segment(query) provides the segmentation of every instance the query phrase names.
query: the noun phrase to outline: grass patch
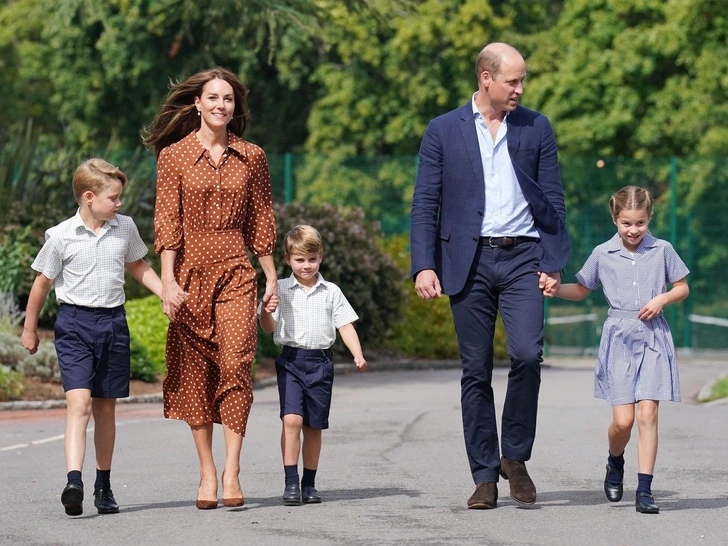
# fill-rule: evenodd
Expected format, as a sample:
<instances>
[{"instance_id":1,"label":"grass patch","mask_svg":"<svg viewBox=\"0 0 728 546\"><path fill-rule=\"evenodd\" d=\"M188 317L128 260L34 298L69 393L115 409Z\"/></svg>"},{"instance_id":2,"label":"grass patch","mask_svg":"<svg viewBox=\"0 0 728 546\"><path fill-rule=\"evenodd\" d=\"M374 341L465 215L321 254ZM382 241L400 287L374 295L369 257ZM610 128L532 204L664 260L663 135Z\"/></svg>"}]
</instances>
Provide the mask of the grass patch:
<instances>
[{"instance_id":1,"label":"grass patch","mask_svg":"<svg viewBox=\"0 0 728 546\"><path fill-rule=\"evenodd\" d=\"M708 398L702 401L706 402L728 397L728 375L716 381L712 388Z\"/></svg>"}]
</instances>

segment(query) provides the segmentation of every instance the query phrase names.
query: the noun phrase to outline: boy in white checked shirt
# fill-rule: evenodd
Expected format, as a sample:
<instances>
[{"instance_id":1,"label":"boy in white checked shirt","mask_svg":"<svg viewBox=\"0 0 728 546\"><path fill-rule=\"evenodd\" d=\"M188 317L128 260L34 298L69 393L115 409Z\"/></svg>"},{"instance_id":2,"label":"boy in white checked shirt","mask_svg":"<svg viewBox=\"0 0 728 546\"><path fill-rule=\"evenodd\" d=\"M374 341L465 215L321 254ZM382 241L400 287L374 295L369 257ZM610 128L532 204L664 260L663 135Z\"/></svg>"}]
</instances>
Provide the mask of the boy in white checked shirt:
<instances>
[{"instance_id":1,"label":"boy in white checked shirt","mask_svg":"<svg viewBox=\"0 0 728 546\"><path fill-rule=\"evenodd\" d=\"M97 469L93 500L99 514L119 513L119 509L110 486L111 465L115 439L115 398L129 396L130 356L130 339L124 308L125 296L123 288L125 266L133 277L159 297L162 287L159 277L143 259L147 250L132 219L118 214L121 193L128 178L119 169L100 159L90 159L78 166L73 179L73 189L79 208L75 216L46 231L46 241L31 267L38 272L29 297L21 343L33 355L39 344L37 324L41 309L53 284L60 305L55 325L55 344L67 405L65 452L68 477L61 498L67 515L82 515L84 494L82 472L86 448L86 433L89 420L93 414L95 424L94 437Z\"/></svg>"},{"instance_id":2,"label":"boy in white checked shirt","mask_svg":"<svg viewBox=\"0 0 728 546\"><path fill-rule=\"evenodd\" d=\"M321 503L321 498L315 487L315 478L321 450L321 430L328 428L334 373L331 348L336 339L336 328L353 356L357 369L362 373L367 367L353 322L359 318L337 285L324 280L319 271L323 256L323 245L320 233L311 226L299 225L286 234L284 241L286 263L293 269L290 278L278 280L279 305L272 314L259 306L260 324L266 333L274 332L274 344L282 347L282 353L276 360L277 381L280 400L282 427L281 447L285 474L285 487L282 504ZM303 475L299 486L298 461L301 451L303 460ZM304 440L301 446L301 432Z\"/></svg>"}]
</instances>

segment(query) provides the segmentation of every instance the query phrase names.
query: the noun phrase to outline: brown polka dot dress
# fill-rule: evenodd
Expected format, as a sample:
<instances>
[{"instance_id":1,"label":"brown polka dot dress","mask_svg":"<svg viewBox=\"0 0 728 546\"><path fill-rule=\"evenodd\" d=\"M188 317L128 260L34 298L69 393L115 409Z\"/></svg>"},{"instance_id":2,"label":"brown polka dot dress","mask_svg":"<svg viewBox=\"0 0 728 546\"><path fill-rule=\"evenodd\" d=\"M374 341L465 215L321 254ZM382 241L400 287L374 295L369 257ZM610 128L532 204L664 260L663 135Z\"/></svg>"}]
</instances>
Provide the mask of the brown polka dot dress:
<instances>
[{"instance_id":1,"label":"brown polka dot dress","mask_svg":"<svg viewBox=\"0 0 728 546\"><path fill-rule=\"evenodd\" d=\"M184 420L191 426L221 423L237 433L244 435L253 398L251 368L256 350L256 273L249 260L246 247L257 257L273 254L276 237L269 169L263 149L229 133L229 145L217 166L194 133L163 149L158 157L155 220L155 249L159 254L164 250L176 250L175 278L189 297L168 329L166 352L167 376L163 384L165 417Z\"/></svg>"}]
</instances>

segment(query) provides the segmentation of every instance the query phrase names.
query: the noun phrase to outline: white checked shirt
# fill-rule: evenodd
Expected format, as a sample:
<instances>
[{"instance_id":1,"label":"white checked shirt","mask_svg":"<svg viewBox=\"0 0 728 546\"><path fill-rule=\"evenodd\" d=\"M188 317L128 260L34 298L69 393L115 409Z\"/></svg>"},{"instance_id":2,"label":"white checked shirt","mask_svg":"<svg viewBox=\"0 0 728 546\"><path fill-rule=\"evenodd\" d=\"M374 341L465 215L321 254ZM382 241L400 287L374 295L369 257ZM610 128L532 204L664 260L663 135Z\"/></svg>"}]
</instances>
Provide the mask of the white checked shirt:
<instances>
[{"instance_id":1,"label":"white checked shirt","mask_svg":"<svg viewBox=\"0 0 728 546\"><path fill-rule=\"evenodd\" d=\"M274 343L279 346L284 345L297 348L314 350L330 348L335 342L337 329L358 319L358 316L338 286L323 279L319 272L317 282L309 292L296 280L293 273L289 278L278 280L279 307L271 314L276 323L274 334Z\"/></svg>"},{"instance_id":2,"label":"white checked shirt","mask_svg":"<svg viewBox=\"0 0 728 546\"><path fill-rule=\"evenodd\" d=\"M131 217L120 215L103 225L98 234L86 227L78 210L75 216L46 231L44 244L32 265L33 269L54 280L57 302L95 308L113 308L125 303L124 283L125 263L134 262L144 257L148 252Z\"/></svg>"}]
</instances>

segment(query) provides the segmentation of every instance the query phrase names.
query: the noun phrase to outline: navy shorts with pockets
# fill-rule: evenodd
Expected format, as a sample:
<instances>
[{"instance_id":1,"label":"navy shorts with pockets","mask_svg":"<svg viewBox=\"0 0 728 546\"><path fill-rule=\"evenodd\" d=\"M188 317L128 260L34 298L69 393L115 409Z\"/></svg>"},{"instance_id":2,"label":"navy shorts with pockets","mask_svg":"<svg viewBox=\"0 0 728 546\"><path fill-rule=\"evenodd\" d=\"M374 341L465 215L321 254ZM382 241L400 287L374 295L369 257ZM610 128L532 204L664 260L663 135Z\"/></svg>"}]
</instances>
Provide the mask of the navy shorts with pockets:
<instances>
[{"instance_id":1,"label":"navy shorts with pockets","mask_svg":"<svg viewBox=\"0 0 728 546\"><path fill-rule=\"evenodd\" d=\"M61 303L55 325L55 344L64 391L75 389L90 389L92 398L121 398L129 396L130 366L130 337L124 307L120 306L113 308L90 308Z\"/></svg>"},{"instance_id":2,"label":"navy shorts with pockets","mask_svg":"<svg viewBox=\"0 0 728 546\"><path fill-rule=\"evenodd\" d=\"M303 425L317 429L326 429L330 426L328 421L331 404L334 375L334 365L330 349L322 350L298 349L284 346L281 354L275 360L280 404L280 418L287 414L294 414L303 416Z\"/></svg>"}]
</instances>

